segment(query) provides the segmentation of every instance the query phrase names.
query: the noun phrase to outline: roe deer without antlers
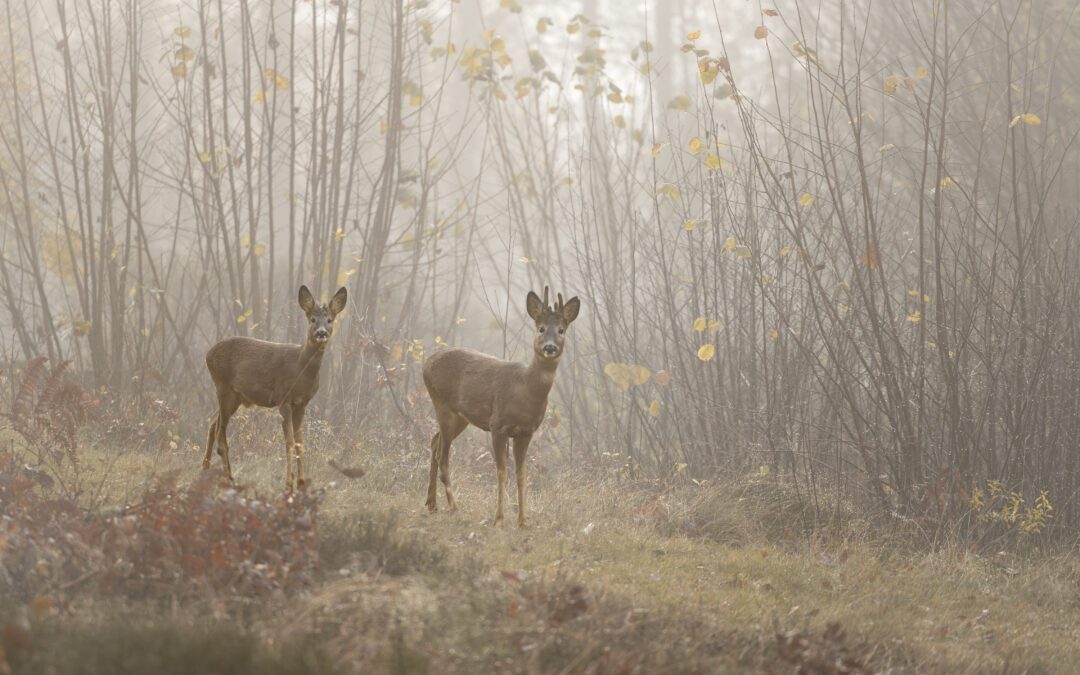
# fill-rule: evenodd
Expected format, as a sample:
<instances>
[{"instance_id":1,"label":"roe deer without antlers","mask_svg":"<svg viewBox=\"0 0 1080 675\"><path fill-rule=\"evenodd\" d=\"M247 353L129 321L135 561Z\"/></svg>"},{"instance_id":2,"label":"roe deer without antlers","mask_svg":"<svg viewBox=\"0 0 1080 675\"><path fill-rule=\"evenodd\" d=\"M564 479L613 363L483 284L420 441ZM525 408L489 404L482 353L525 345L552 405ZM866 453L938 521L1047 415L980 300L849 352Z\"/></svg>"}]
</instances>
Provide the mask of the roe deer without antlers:
<instances>
[{"instance_id":1,"label":"roe deer without antlers","mask_svg":"<svg viewBox=\"0 0 1080 675\"><path fill-rule=\"evenodd\" d=\"M518 491L518 527L527 527L525 504L525 482L526 454L532 436L545 416L547 400L563 350L566 330L579 314L580 302L575 296L564 304L560 293L554 308L548 305L549 289L545 288L543 301L532 291L527 295L526 310L536 325L532 359L529 365L501 360L469 349L448 349L432 355L423 366L423 378L436 412L439 428L431 442L432 455L426 505L431 512L437 511L437 475L441 473L449 510L456 510L449 474L450 444L470 423L491 433L498 478L498 497L494 525L502 527L508 442L512 438Z\"/></svg>"},{"instance_id":2,"label":"roe deer without antlers","mask_svg":"<svg viewBox=\"0 0 1080 675\"><path fill-rule=\"evenodd\" d=\"M206 362L217 391L218 413L209 430L203 468L208 470L216 441L227 478L233 480L228 453L227 433L228 422L239 406L277 407L281 414L286 450L287 492L293 489L293 450L295 454L297 488L305 485L302 465L303 443L303 420L306 407L319 388L319 374L325 350L333 331L333 320L346 308L347 290L341 287L327 305L318 305L306 285L299 289L298 301L309 322L306 340L303 345L277 343L243 337L233 337L218 342L207 352Z\"/></svg>"}]
</instances>

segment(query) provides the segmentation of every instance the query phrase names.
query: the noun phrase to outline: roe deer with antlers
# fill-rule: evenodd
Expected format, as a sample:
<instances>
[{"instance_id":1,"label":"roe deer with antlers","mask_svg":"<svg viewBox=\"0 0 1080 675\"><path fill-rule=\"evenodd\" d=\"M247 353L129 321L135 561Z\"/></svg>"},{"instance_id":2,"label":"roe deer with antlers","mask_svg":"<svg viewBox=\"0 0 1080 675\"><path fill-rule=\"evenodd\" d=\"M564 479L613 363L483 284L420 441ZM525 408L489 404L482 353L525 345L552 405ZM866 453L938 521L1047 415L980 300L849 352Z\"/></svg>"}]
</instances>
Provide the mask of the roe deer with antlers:
<instances>
[{"instance_id":1,"label":"roe deer with antlers","mask_svg":"<svg viewBox=\"0 0 1080 675\"><path fill-rule=\"evenodd\" d=\"M243 337L233 337L218 342L207 352L206 363L216 388L218 403L218 413L209 430L203 468L209 469L215 441L227 478L234 480L228 454L227 429L229 421L240 405L248 406L277 407L281 413L286 453L287 492L293 490L293 455L296 467L296 486L301 489L305 483L302 465L303 443L303 420L306 407L319 388L319 374L325 350L333 331L333 320L345 309L348 294L344 287L340 288L327 305L319 305L305 285L299 289L298 301L309 322L306 340L303 345L277 343Z\"/></svg>"},{"instance_id":2,"label":"roe deer with antlers","mask_svg":"<svg viewBox=\"0 0 1080 675\"><path fill-rule=\"evenodd\" d=\"M557 367L564 348L565 332L578 315L581 302L575 297L564 303L560 293L554 308L548 305L549 290L545 288L543 301L532 291L527 296L526 309L536 326L532 359L529 365L501 360L469 349L448 349L432 355L423 366L423 378L435 410L439 428L431 442L431 463L426 505L431 512L437 511L437 476L441 474L449 510L456 510L449 474L450 444L470 423L491 433L498 478L498 497L494 525L502 527L508 443L512 438L518 491L518 527L526 527L525 492L526 453L532 436L545 416L548 396L553 384Z\"/></svg>"}]
</instances>

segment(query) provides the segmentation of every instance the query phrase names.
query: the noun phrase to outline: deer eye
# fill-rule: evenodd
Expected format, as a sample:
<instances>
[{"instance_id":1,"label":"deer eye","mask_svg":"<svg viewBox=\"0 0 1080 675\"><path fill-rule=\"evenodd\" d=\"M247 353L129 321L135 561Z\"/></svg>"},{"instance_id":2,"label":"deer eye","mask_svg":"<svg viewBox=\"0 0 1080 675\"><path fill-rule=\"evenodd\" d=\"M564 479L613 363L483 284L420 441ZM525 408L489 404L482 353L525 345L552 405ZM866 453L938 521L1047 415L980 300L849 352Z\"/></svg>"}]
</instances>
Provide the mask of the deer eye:
<instances>
[{"instance_id":1,"label":"deer eye","mask_svg":"<svg viewBox=\"0 0 1080 675\"><path fill-rule=\"evenodd\" d=\"M545 328L544 326L540 326L538 330L540 334L543 334L545 332Z\"/></svg>"},{"instance_id":2,"label":"deer eye","mask_svg":"<svg viewBox=\"0 0 1080 675\"><path fill-rule=\"evenodd\" d=\"M561 327L558 329L558 333L562 336L565 332L565 328Z\"/></svg>"}]
</instances>

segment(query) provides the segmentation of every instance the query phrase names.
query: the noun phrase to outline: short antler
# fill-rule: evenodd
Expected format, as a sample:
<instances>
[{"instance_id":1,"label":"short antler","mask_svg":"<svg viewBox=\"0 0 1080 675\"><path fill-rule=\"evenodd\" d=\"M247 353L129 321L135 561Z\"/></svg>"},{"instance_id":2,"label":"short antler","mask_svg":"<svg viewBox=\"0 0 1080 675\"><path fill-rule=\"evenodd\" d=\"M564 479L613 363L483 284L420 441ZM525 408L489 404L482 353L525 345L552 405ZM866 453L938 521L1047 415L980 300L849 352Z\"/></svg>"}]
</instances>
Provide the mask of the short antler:
<instances>
[{"instance_id":1,"label":"short antler","mask_svg":"<svg viewBox=\"0 0 1080 675\"><path fill-rule=\"evenodd\" d=\"M549 295L549 287L545 285L544 291L543 302L543 306L545 309L549 309L549 303L548 305Z\"/></svg>"},{"instance_id":2,"label":"short antler","mask_svg":"<svg viewBox=\"0 0 1080 675\"><path fill-rule=\"evenodd\" d=\"M564 303L562 293L557 293L557 303L554 309L557 314L562 311Z\"/></svg>"}]
</instances>

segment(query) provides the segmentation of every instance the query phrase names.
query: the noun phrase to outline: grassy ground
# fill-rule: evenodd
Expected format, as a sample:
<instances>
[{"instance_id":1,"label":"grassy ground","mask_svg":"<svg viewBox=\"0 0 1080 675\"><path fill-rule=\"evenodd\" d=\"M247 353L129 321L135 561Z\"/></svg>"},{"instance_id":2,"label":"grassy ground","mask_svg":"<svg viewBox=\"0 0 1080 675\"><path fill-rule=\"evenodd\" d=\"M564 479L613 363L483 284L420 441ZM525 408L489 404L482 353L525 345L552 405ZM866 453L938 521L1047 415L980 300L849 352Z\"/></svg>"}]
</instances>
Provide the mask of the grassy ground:
<instances>
[{"instance_id":1,"label":"grassy ground","mask_svg":"<svg viewBox=\"0 0 1080 675\"><path fill-rule=\"evenodd\" d=\"M797 505L774 484L748 479L717 487L666 490L616 479L614 471L546 471L543 450L536 451L530 478L531 530L492 529L495 494L493 465L482 437L470 431L455 445L454 473L460 512L429 514L424 507L427 459L410 443L375 449L317 432L309 435L308 465L313 485L327 489L320 520L321 581L300 595L251 602L239 598L123 603L89 594L73 596L34 629L35 652L15 663L16 672L205 673L337 672L800 672L1069 672L1080 662L1080 567L1066 555L1019 558L1012 554L979 557L966 552L913 552L852 519L843 534L805 536ZM86 448L84 461L102 504L133 501L156 476L175 468L194 478L202 459L191 449L145 453ZM233 464L240 481L265 494L278 491L284 479L284 460L269 422L267 431L234 441ZM327 459L367 468L367 476L351 481L327 466ZM511 491L507 521L512 524L516 497Z\"/></svg>"}]
</instances>

